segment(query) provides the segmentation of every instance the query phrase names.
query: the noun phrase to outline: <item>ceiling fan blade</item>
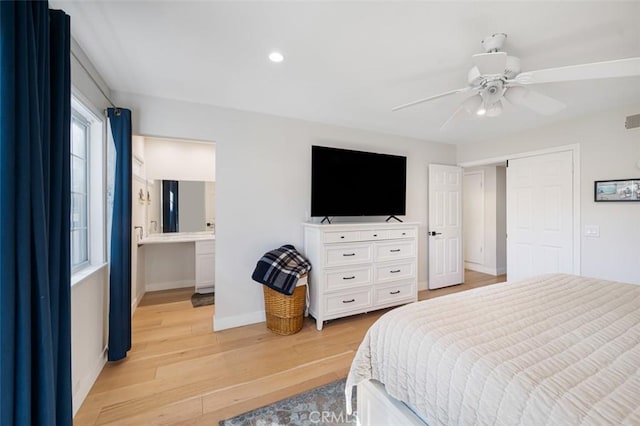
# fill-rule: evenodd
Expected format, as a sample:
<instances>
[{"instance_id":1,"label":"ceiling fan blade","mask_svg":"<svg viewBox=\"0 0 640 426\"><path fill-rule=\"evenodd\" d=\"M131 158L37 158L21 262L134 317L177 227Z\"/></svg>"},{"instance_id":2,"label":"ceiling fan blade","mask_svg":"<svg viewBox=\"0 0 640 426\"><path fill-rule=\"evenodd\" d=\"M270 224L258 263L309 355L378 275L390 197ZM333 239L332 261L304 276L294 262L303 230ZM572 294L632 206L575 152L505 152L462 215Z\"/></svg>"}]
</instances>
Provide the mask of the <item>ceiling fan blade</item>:
<instances>
[{"instance_id":1,"label":"ceiling fan blade","mask_svg":"<svg viewBox=\"0 0 640 426\"><path fill-rule=\"evenodd\" d=\"M392 108L392 111L395 111L409 107L422 103L448 96L453 94L466 92L470 90L470 87L465 87L465 88L453 90L446 92L433 96L421 99L397 106Z\"/></svg>"},{"instance_id":2,"label":"ceiling fan blade","mask_svg":"<svg viewBox=\"0 0 640 426\"><path fill-rule=\"evenodd\" d=\"M473 55L472 58L481 75L503 75L505 71L507 60L507 52L494 52L492 53L482 53Z\"/></svg>"},{"instance_id":3,"label":"ceiling fan blade","mask_svg":"<svg viewBox=\"0 0 640 426\"><path fill-rule=\"evenodd\" d=\"M443 124L440 128L440 131L443 132L447 130L453 122L459 121L460 118L468 114L468 113L465 108L463 102L454 112Z\"/></svg>"},{"instance_id":4,"label":"ceiling fan blade","mask_svg":"<svg viewBox=\"0 0 640 426\"><path fill-rule=\"evenodd\" d=\"M640 57L577 65L545 69L520 73L514 80L520 84L534 84L555 82L624 77L635 76L640 76Z\"/></svg>"},{"instance_id":5,"label":"ceiling fan blade","mask_svg":"<svg viewBox=\"0 0 640 426\"><path fill-rule=\"evenodd\" d=\"M537 92L523 87L515 86L516 87L511 87L505 92L504 97L511 103L519 106L523 106L543 115L552 115L566 108L565 104L555 99Z\"/></svg>"}]
</instances>

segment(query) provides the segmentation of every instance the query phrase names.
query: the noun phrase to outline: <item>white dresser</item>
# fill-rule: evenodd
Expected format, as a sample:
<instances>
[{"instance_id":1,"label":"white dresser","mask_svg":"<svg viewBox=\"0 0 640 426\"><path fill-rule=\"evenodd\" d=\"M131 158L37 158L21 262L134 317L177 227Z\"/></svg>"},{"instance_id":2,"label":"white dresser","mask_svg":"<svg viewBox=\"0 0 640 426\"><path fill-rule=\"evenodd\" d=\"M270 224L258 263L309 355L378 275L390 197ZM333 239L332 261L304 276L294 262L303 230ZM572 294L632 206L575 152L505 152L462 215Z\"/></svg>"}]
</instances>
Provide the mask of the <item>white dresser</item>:
<instances>
[{"instance_id":1,"label":"white dresser","mask_svg":"<svg viewBox=\"0 0 640 426\"><path fill-rule=\"evenodd\" d=\"M304 223L304 253L313 266L310 275L310 304L309 311L316 320L318 330L322 329L323 321L416 301L417 297L417 245L418 223L386 223L318 224Z\"/></svg>"}]
</instances>

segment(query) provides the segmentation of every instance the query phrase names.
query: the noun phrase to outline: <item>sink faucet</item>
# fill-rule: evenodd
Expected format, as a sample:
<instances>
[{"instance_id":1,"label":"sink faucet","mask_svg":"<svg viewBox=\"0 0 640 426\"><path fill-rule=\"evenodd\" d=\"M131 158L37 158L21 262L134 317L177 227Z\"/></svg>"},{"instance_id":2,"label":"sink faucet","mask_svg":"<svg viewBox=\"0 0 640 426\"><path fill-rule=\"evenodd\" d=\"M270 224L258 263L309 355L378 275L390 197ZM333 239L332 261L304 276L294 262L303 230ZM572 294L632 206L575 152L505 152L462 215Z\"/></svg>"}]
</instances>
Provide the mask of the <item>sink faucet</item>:
<instances>
[{"instance_id":1,"label":"sink faucet","mask_svg":"<svg viewBox=\"0 0 640 426\"><path fill-rule=\"evenodd\" d=\"M140 230L139 235L139 239L140 241L143 237L143 227L141 226L134 226L134 231L139 229Z\"/></svg>"}]
</instances>

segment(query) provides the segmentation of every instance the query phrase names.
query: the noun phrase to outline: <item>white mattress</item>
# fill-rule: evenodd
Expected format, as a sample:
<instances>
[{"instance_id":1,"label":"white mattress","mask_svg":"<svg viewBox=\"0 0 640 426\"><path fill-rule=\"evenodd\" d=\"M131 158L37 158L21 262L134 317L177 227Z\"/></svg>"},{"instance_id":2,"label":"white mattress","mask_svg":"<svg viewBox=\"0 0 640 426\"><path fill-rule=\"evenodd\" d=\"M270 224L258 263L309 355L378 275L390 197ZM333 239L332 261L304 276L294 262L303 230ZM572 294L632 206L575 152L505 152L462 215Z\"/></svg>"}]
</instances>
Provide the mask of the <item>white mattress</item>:
<instances>
[{"instance_id":1,"label":"white mattress","mask_svg":"<svg viewBox=\"0 0 640 426\"><path fill-rule=\"evenodd\" d=\"M535 279L489 286L416 303L392 310L379 319L368 331L355 357L347 381L347 393L362 380L373 379L383 382L389 394L411 406L430 425L500 424L505 425L640 424L640 286L565 275L546 275Z\"/></svg>"}]
</instances>

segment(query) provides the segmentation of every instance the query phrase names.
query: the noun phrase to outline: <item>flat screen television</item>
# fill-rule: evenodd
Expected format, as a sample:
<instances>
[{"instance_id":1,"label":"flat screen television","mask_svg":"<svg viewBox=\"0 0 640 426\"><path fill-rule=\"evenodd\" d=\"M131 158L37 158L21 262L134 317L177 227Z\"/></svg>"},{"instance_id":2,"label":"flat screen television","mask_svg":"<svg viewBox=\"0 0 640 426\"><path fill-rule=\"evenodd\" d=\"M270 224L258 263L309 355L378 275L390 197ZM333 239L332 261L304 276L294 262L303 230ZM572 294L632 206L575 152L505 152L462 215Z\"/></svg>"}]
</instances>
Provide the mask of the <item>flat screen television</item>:
<instances>
[{"instance_id":1,"label":"flat screen television","mask_svg":"<svg viewBox=\"0 0 640 426\"><path fill-rule=\"evenodd\" d=\"M406 214L406 157L318 146L312 146L311 216L318 217L345 216L394 216Z\"/></svg>"}]
</instances>

